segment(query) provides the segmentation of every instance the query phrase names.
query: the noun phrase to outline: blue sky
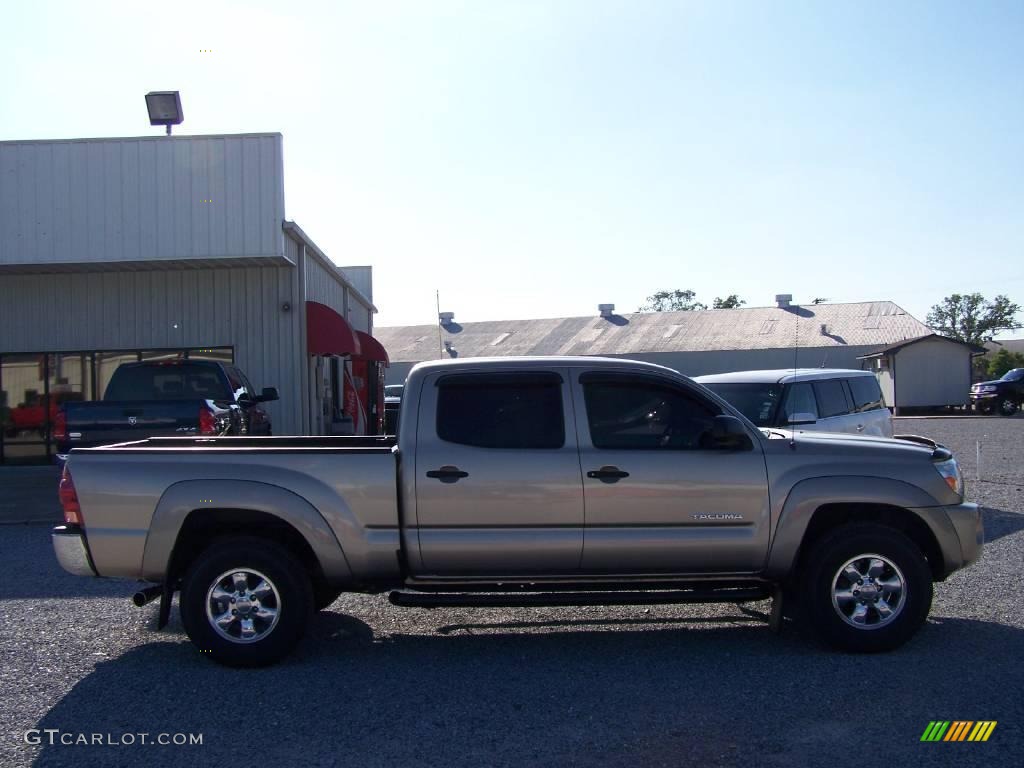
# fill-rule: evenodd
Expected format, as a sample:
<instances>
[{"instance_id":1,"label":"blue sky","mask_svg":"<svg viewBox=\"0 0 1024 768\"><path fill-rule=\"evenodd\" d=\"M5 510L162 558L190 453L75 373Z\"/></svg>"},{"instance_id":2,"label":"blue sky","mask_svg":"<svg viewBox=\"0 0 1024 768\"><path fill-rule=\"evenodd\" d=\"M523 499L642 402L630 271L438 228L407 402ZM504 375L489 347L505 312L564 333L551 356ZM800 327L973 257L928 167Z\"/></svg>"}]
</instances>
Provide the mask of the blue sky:
<instances>
[{"instance_id":1,"label":"blue sky","mask_svg":"<svg viewBox=\"0 0 1024 768\"><path fill-rule=\"evenodd\" d=\"M794 293L795 301L892 299L923 320L929 306L952 292L1004 293L1024 305L1024 2L953 3L484 1L470 2L44 2L7 4L0 61L0 140L151 134L141 96L148 90L181 89L186 119L181 133L280 131L285 135L286 210L338 264L373 264L378 325L434 322L434 289L461 321L593 314L602 301L632 312L657 289L691 288L705 301L736 292L752 306L770 305L776 292Z\"/></svg>"}]
</instances>

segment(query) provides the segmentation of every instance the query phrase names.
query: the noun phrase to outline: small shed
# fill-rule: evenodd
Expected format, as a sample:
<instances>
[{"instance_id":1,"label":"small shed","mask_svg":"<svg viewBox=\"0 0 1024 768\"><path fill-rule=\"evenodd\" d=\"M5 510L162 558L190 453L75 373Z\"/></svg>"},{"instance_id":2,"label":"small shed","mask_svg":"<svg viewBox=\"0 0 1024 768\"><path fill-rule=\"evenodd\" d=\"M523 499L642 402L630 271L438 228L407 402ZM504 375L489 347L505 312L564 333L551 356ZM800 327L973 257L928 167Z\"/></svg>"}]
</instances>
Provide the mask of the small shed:
<instances>
[{"instance_id":1,"label":"small shed","mask_svg":"<svg viewBox=\"0 0 1024 768\"><path fill-rule=\"evenodd\" d=\"M971 358L985 352L984 348L933 333L891 345L859 357L864 367L876 373L887 404L892 407L897 415L909 409L963 406L968 404L972 377Z\"/></svg>"}]
</instances>

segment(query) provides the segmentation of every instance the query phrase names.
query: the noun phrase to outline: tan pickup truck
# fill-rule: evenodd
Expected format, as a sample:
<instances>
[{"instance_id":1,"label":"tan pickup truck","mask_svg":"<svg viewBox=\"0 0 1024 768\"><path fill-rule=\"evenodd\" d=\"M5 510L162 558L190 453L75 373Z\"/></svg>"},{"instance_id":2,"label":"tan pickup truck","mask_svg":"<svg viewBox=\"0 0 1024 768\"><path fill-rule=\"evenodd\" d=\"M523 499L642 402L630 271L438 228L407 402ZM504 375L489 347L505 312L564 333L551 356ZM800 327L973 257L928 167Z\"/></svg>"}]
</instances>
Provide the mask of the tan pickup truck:
<instances>
[{"instance_id":1,"label":"tan pickup truck","mask_svg":"<svg viewBox=\"0 0 1024 768\"><path fill-rule=\"evenodd\" d=\"M222 663L240 666L272 663L292 650L316 610L328 606L343 591L392 592L392 603L415 607L744 602L773 596L773 624L780 622L782 597L827 644L850 651L880 651L900 646L921 626L930 608L933 584L980 557L984 533L977 506L964 502L961 472L949 451L921 438L882 438L758 429L710 391L668 368L630 361L592 358L459 359L415 366L404 389L399 439L270 437L160 438L71 452L59 490L67 522L53 531L54 548L63 567L74 574L141 579L155 583L135 596L137 605L161 598L160 626L166 623L174 593L178 592L183 625L194 643Z\"/></svg>"}]
</instances>

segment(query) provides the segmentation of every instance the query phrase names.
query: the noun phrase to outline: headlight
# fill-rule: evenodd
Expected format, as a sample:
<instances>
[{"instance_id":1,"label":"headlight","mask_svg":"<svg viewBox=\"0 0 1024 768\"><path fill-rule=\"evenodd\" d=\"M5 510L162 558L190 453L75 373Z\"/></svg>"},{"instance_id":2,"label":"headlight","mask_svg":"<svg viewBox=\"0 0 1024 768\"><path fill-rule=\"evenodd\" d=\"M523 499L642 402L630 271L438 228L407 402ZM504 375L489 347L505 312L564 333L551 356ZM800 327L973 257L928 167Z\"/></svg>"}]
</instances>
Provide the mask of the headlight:
<instances>
[{"instance_id":1,"label":"headlight","mask_svg":"<svg viewBox=\"0 0 1024 768\"><path fill-rule=\"evenodd\" d=\"M957 462L953 457L946 460L934 463L935 468L942 477L953 492L962 497L964 492L964 486L961 472Z\"/></svg>"}]
</instances>

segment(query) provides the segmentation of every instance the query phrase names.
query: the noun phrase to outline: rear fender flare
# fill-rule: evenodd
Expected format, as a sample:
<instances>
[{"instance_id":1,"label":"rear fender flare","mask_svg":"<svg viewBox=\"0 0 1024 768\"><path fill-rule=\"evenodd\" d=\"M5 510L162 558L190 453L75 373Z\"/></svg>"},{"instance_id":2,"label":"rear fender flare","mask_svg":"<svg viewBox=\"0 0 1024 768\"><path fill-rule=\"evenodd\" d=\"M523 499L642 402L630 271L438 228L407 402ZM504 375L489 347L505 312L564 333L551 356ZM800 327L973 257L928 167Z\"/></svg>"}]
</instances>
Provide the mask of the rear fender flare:
<instances>
[{"instance_id":1,"label":"rear fender flare","mask_svg":"<svg viewBox=\"0 0 1024 768\"><path fill-rule=\"evenodd\" d=\"M156 506L147 537L143 557L142 578L161 583L165 578L179 533L185 520L191 512L205 508L246 510L264 513L276 517L296 530L308 544L319 562L324 575L331 583L351 582L352 574L339 541L319 511L304 498L279 486L253 481L223 480L197 480L175 483L166 490Z\"/></svg>"}]
</instances>

